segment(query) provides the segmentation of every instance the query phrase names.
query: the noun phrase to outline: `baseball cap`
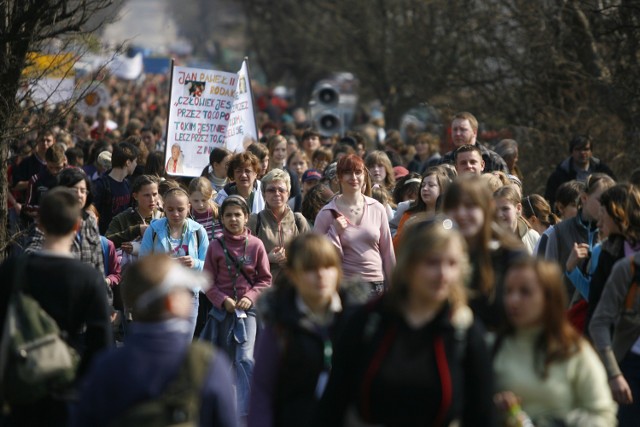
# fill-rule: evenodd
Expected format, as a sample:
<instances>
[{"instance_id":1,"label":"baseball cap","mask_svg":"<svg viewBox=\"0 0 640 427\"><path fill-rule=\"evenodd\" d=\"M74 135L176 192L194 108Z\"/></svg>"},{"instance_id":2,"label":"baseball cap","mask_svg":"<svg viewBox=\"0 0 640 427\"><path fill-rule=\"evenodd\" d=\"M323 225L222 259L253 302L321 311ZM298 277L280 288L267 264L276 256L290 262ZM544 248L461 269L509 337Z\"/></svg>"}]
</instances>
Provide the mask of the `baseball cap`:
<instances>
[{"instance_id":1,"label":"baseball cap","mask_svg":"<svg viewBox=\"0 0 640 427\"><path fill-rule=\"evenodd\" d=\"M329 180L336 178L337 174L337 162L333 162L325 168L324 173L324 177Z\"/></svg>"},{"instance_id":2,"label":"baseball cap","mask_svg":"<svg viewBox=\"0 0 640 427\"><path fill-rule=\"evenodd\" d=\"M409 174L409 172L405 167L401 166L396 166L393 168L394 174L394 176L396 180L405 176Z\"/></svg>"},{"instance_id":3,"label":"baseball cap","mask_svg":"<svg viewBox=\"0 0 640 427\"><path fill-rule=\"evenodd\" d=\"M323 176L321 172L316 169L307 169L303 174L301 179L303 183L304 182L305 182L313 180L321 180Z\"/></svg>"},{"instance_id":4,"label":"baseball cap","mask_svg":"<svg viewBox=\"0 0 640 427\"><path fill-rule=\"evenodd\" d=\"M102 168L107 170L111 169L112 157L112 153L108 151L103 151L98 155L97 162Z\"/></svg>"}]
</instances>

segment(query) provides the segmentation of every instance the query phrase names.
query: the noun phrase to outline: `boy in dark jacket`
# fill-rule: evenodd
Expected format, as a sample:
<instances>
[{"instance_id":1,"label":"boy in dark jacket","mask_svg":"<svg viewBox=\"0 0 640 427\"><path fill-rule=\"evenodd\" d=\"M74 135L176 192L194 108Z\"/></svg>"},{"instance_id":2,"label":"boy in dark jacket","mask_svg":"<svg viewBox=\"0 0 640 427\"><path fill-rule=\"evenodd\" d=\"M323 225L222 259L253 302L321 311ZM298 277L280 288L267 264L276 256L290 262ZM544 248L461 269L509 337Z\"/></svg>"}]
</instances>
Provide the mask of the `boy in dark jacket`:
<instances>
[{"instance_id":1,"label":"boy in dark jacket","mask_svg":"<svg viewBox=\"0 0 640 427\"><path fill-rule=\"evenodd\" d=\"M82 389L81 400L73 412L72 426L90 426L125 425L126 414L136 410L138 405L161 400L161 396L176 380L187 381L196 398L196 412L187 414L188 420L197 420L199 426L210 426L237 427L235 400L229 362L223 352L213 352L202 347L208 345L200 342L191 344L192 328L190 319L194 289L205 286L208 282L201 274L182 266L164 254L148 255L128 268L120 285L124 306L132 313L133 323L129 326L124 347L101 355L95 362L87 376ZM189 373L194 371L193 363L199 363L195 370L204 373L196 378L179 379L183 372L184 366L188 366Z\"/></svg>"}]
</instances>

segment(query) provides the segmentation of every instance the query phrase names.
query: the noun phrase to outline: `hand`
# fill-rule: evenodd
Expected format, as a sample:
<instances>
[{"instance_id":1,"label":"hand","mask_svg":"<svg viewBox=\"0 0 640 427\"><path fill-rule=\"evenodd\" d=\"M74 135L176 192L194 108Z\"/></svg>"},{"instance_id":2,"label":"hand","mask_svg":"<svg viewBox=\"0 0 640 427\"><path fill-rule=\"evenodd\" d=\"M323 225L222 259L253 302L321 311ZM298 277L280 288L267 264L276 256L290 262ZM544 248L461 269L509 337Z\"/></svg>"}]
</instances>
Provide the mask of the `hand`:
<instances>
[{"instance_id":1,"label":"hand","mask_svg":"<svg viewBox=\"0 0 640 427\"><path fill-rule=\"evenodd\" d=\"M514 406L520 405L521 399L511 391L505 391L494 394L494 404L495 404L497 408L503 411L507 411Z\"/></svg>"},{"instance_id":2,"label":"hand","mask_svg":"<svg viewBox=\"0 0 640 427\"><path fill-rule=\"evenodd\" d=\"M569 273L578 265L578 262L587 258L589 254L589 248L588 244L584 243L578 244L574 242L573 248L566 263L566 268Z\"/></svg>"},{"instance_id":3,"label":"hand","mask_svg":"<svg viewBox=\"0 0 640 427\"><path fill-rule=\"evenodd\" d=\"M123 242L121 245L121 247L122 251L128 253L126 254L131 254L133 250L133 246L132 242Z\"/></svg>"},{"instance_id":4,"label":"hand","mask_svg":"<svg viewBox=\"0 0 640 427\"><path fill-rule=\"evenodd\" d=\"M182 256L177 258L178 261L184 266L192 269L195 264L194 260L191 256L187 255L186 256Z\"/></svg>"},{"instance_id":5,"label":"hand","mask_svg":"<svg viewBox=\"0 0 640 427\"><path fill-rule=\"evenodd\" d=\"M245 297L243 297L238 302L235 307L240 310L247 310L252 307L252 302L249 298Z\"/></svg>"},{"instance_id":6,"label":"hand","mask_svg":"<svg viewBox=\"0 0 640 427\"><path fill-rule=\"evenodd\" d=\"M282 247L276 247L269 252L268 257L270 263L284 264L286 261L286 253L284 248Z\"/></svg>"},{"instance_id":7,"label":"hand","mask_svg":"<svg viewBox=\"0 0 640 427\"><path fill-rule=\"evenodd\" d=\"M334 219L334 226L336 230L337 233L340 234L346 229L348 225L348 221L344 215L341 215Z\"/></svg>"},{"instance_id":8,"label":"hand","mask_svg":"<svg viewBox=\"0 0 640 427\"><path fill-rule=\"evenodd\" d=\"M13 207L14 211L17 213L15 214L20 214L22 208L22 204L16 202Z\"/></svg>"},{"instance_id":9,"label":"hand","mask_svg":"<svg viewBox=\"0 0 640 427\"><path fill-rule=\"evenodd\" d=\"M140 224L140 236L143 236L146 230L149 226L148 224Z\"/></svg>"},{"instance_id":10,"label":"hand","mask_svg":"<svg viewBox=\"0 0 640 427\"><path fill-rule=\"evenodd\" d=\"M619 375L609 380L609 385L611 389L613 397L616 402L620 404L633 404L633 398L632 393L628 384L623 375Z\"/></svg>"},{"instance_id":11,"label":"hand","mask_svg":"<svg viewBox=\"0 0 640 427\"><path fill-rule=\"evenodd\" d=\"M224 308L227 312L232 313L233 313L236 307L236 304L234 300L230 298L228 298L224 300L223 305Z\"/></svg>"}]
</instances>

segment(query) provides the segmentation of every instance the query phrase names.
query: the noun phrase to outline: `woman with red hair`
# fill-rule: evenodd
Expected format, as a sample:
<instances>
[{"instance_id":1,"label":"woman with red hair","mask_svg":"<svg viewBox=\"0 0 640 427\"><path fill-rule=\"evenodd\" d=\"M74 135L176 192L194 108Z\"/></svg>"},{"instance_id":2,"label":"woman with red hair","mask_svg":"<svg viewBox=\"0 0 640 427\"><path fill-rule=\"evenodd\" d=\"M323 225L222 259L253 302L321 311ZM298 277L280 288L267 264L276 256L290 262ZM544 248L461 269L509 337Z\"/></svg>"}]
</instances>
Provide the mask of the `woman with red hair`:
<instances>
[{"instance_id":1,"label":"woman with red hair","mask_svg":"<svg viewBox=\"0 0 640 427\"><path fill-rule=\"evenodd\" d=\"M381 294L385 289L395 262L395 257L386 209L379 202L363 194L367 174L363 159L353 154L341 157L337 165L337 175L342 192L319 212L314 223L314 231L328 236L342 254L344 275L346 279L356 279L370 284L372 294Z\"/></svg>"}]
</instances>

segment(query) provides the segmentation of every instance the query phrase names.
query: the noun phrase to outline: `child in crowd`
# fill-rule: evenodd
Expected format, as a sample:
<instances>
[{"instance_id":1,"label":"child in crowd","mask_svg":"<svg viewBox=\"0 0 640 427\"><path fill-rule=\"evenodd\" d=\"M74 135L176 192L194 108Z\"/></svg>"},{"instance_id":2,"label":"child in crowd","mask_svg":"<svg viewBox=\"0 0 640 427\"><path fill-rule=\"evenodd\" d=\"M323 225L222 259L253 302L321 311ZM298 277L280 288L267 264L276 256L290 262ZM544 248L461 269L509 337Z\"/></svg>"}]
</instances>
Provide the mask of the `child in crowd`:
<instances>
[{"instance_id":1,"label":"child in crowd","mask_svg":"<svg viewBox=\"0 0 640 427\"><path fill-rule=\"evenodd\" d=\"M183 266L197 270L203 270L205 256L209 245L209 240L203 227L195 221L188 218L190 209L188 192L180 187L172 187L163 195L166 217L151 222L144 234L139 252L140 257L153 253L165 253L178 260ZM192 334L195 327L199 304L198 292L194 292L193 298L192 325Z\"/></svg>"},{"instance_id":2,"label":"child in crowd","mask_svg":"<svg viewBox=\"0 0 640 427\"><path fill-rule=\"evenodd\" d=\"M409 206L401 216L397 223L397 231L394 237L394 246L397 248L404 230L408 226L417 221L422 221L432 219L439 210L440 206L441 197L446 191L451 182L440 167L432 167L425 171L421 180L418 177L419 194L414 201L411 202Z\"/></svg>"},{"instance_id":3,"label":"child in crowd","mask_svg":"<svg viewBox=\"0 0 640 427\"><path fill-rule=\"evenodd\" d=\"M218 214L218 209L212 199L214 192L210 182L207 178L201 177L196 177L189 183L189 200L191 207L191 218L204 227L210 241L214 235L214 227Z\"/></svg>"},{"instance_id":4,"label":"child in crowd","mask_svg":"<svg viewBox=\"0 0 640 427\"><path fill-rule=\"evenodd\" d=\"M494 192L494 198L496 205L496 220L507 230L516 234L518 238L522 241L529 254L532 254L535 247L540 237L539 233L531 227L527 221L522 216L522 211L521 196L518 190L512 185L506 185Z\"/></svg>"},{"instance_id":5,"label":"child in crowd","mask_svg":"<svg viewBox=\"0 0 640 427\"><path fill-rule=\"evenodd\" d=\"M216 193L222 190L228 182L228 178L227 174L228 170L228 165L231 158L231 153L227 150L223 148L214 148L211 152L209 158L209 164L203 170L201 176L205 177L209 179Z\"/></svg>"},{"instance_id":6,"label":"child in crowd","mask_svg":"<svg viewBox=\"0 0 640 427\"><path fill-rule=\"evenodd\" d=\"M231 195L226 198L220 208L220 216L224 229L222 235L211 242L205 258L204 269L211 274L213 281L212 285L206 293L213 306L206 324L200 336L225 350L234 363L237 374L237 387L238 409L240 416L247 416L251 380L254 364L253 356L257 327L256 320L255 303L261 292L270 286L272 277L270 273L268 255L261 240L249 233L246 226L249 218L249 207L240 195Z\"/></svg>"},{"instance_id":7,"label":"child in crowd","mask_svg":"<svg viewBox=\"0 0 640 427\"><path fill-rule=\"evenodd\" d=\"M161 212L158 210L160 201L157 179L153 176L149 175L142 175L135 179L132 189L132 197L134 200L134 206L115 216L109 225L105 236L112 241L117 249L119 249L122 255L122 264L125 265L136 260L138 256L142 238L151 221L162 216Z\"/></svg>"}]
</instances>

